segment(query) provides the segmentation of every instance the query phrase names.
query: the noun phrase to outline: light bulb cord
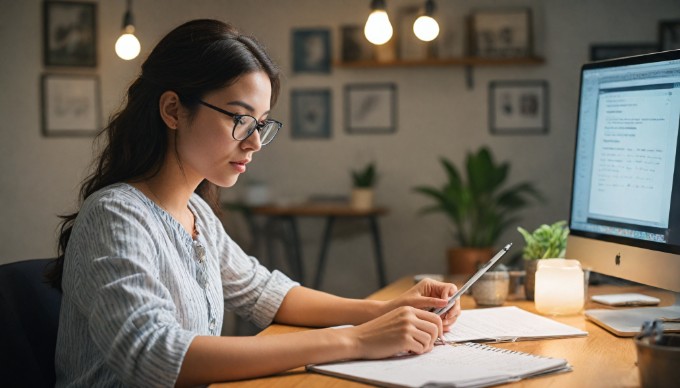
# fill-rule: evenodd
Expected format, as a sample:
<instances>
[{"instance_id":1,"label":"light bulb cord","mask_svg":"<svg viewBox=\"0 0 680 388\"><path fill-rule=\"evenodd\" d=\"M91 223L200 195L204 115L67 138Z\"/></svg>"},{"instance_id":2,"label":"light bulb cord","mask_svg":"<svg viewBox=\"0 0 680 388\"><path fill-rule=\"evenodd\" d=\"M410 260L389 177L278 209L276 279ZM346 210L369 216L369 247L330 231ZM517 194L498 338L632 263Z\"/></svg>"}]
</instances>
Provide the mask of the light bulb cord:
<instances>
[{"instance_id":1,"label":"light bulb cord","mask_svg":"<svg viewBox=\"0 0 680 388\"><path fill-rule=\"evenodd\" d=\"M386 9L386 5L385 0L372 0L371 5L370 7L372 11L380 10L385 11Z\"/></svg>"},{"instance_id":2,"label":"light bulb cord","mask_svg":"<svg viewBox=\"0 0 680 388\"><path fill-rule=\"evenodd\" d=\"M431 17L434 13L436 9L436 6L434 0L426 0L425 7L425 15Z\"/></svg>"},{"instance_id":3,"label":"light bulb cord","mask_svg":"<svg viewBox=\"0 0 680 388\"><path fill-rule=\"evenodd\" d=\"M134 21L132 11L131 12L132 6L132 0L127 0L127 7L123 20L123 24L122 28L125 30L127 26L132 26L134 25Z\"/></svg>"}]
</instances>

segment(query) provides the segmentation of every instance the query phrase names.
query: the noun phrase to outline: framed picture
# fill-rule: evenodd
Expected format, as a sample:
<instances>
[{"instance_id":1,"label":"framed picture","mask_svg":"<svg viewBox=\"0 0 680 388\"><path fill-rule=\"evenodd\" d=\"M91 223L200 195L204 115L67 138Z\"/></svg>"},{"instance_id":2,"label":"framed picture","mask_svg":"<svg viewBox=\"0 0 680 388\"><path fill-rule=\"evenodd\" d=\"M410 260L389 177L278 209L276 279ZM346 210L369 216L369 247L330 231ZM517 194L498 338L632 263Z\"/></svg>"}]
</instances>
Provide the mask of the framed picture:
<instances>
[{"instance_id":1,"label":"framed picture","mask_svg":"<svg viewBox=\"0 0 680 388\"><path fill-rule=\"evenodd\" d=\"M359 134L368 134L391 133L396 131L396 84L392 83L380 83L378 84L349 84L345 86L345 125L348 133Z\"/></svg>"},{"instance_id":2,"label":"framed picture","mask_svg":"<svg viewBox=\"0 0 680 388\"><path fill-rule=\"evenodd\" d=\"M43 5L44 17L44 62L46 66L66 66L93 67L97 66L96 3L51 1L44 1Z\"/></svg>"},{"instance_id":3,"label":"framed picture","mask_svg":"<svg viewBox=\"0 0 680 388\"><path fill-rule=\"evenodd\" d=\"M330 35L330 30L326 29L297 29L293 31L292 39L293 41L293 71L297 73L309 72L314 73L330 73L331 58Z\"/></svg>"},{"instance_id":4,"label":"framed picture","mask_svg":"<svg viewBox=\"0 0 680 388\"><path fill-rule=\"evenodd\" d=\"M659 22L659 50L662 51L680 49L680 19L676 20L665 20Z\"/></svg>"},{"instance_id":5,"label":"framed picture","mask_svg":"<svg viewBox=\"0 0 680 388\"><path fill-rule=\"evenodd\" d=\"M469 18L469 52L470 56L489 57L527 57L533 54L532 14L529 8L518 8L517 9L495 10L479 10L472 13Z\"/></svg>"},{"instance_id":6,"label":"framed picture","mask_svg":"<svg viewBox=\"0 0 680 388\"><path fill-rule=\"evenodd\" d=\"M95 136L100 129L101 117L99 83L98 76L78 75L43 75L41 84L42 90L42 127L44 136Z\"/></svg>"},{"instance_id":7,"label":"framed picture","mask_svg":"<svg viewBox=\"0 0 680 388\"><path fill-rule=\"evenodd\" d=\"M375 59L374 45L372 44L364 37L363 26L357 25L346 25L340 27L341 35L341 58L343 62L370 61Z\"/></svg>"},{"instance_id":8,"label":"framed picture","mask_svg":"<svg viewBox=\"0 0 680 388\"><path fill-rule=\"evenodd\" d=\"M305 138L328 139L331 137L331 93L330 89L300 89L291 91L291 107L292 126L291 137L299 139Z\"/></svg>"},{"instance_id":9,"label":"framed picture","mask_svg":"<svg viewBox=\"0 0 680 388\"><path fill-rule=\"evenodd\" d=\"M495 134L544 134L548 132L548 82L541 80L528 80L524 81L493 81L489 83L489 117L490 133Z\"/></svg>"},{"instance_id":10,"label":"framed picture","mask_svg":"<svg viewBox=\"0 0 680 388\"><path fill-rule=\"evenodd\" d=\"M423 11L421 6L408 6L399 8L397 15L397 29L396 34L398 42L398 58L404 60L412 60L416 61L425 59L435 57L435 42L425 42L416 37L413 28L414 23Z\"/></svg>"},{"instance_id":11,"label":"framed picture","mask_svg":"<svg viewBox=\"0 0 680 388\"><path fill-rule=\"evenodd\" d=\"M590 60L594 61L610 59L651 53L658 50L658 45L655 43L640 43L636 44L592 44L590 47Z\"/></svg>"}]
</instances>

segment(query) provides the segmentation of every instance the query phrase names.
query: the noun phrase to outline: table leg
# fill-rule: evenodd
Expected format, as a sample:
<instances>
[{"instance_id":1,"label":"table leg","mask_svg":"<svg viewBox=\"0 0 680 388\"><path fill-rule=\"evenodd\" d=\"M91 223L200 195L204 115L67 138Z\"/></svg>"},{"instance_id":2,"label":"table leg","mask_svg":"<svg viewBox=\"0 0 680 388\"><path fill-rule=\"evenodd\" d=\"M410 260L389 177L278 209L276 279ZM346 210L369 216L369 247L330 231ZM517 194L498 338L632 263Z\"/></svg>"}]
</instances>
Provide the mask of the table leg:
<instances>
[{"instance_id":1,"label":"table leg","mask_svg":"<svg viewBox=\"0 0 680 388\"><path fill-rule=\"evenodd\" d=\"M382 250L379 229L377 220L375 216L370 216L369 220L373 237L375 255L378 273L379 279L380 287L385 287L387 284L386 279L385 268L383 260Z\"/></svg>"},{"instance_id":2,"label":"table leg","mask_svg":"<svg viewBox=\"0 0 680 388\"><path fill-rule=\"evenodd\" d=\"M293 271L297 277L299 282L303 285L305 280L304 273L304 268L302 260L302 252L298 229L297 224L295 217L287 217L290 228L290 246L291 252L289 261L291 265Z\"/></svg>"},{"instance_id":3,"label":"table leg","mask_svg":"<svg viewBox=\"0 0 680 388\"><path fill-rule=\"evenodd\" d=\"M314 289L319 289L322 280L322 276L325 265L328 248L330 242L332 229L335 220L335 216L329 216L327 219L322 243L320 251L317 269L314 284Z\"/></svg>"},{"instance_id":4,"label":"table leg","mask_svg":"<svg viewBox=\"0 0 680 388\"><path fill-rule=\"evenodd\" d=\"M274 241L276 237L276 219L272 217L267 217L264 226L266 257L268 261L268 266L270 270L273 270L275 253L274 250ZM262 261L262 258L259 259Z\"/></svg>"}]
</instances>

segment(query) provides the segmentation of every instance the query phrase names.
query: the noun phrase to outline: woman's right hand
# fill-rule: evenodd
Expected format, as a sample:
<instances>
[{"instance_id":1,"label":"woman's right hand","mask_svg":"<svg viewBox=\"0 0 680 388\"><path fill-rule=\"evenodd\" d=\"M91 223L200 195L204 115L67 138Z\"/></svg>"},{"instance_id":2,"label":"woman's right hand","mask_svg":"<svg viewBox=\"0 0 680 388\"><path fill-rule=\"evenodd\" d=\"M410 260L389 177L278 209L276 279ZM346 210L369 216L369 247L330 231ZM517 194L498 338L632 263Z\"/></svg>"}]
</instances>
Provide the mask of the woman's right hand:
<instances>
[{"instance_id":1,"label":"woman's right hand","mask_svg":"<svg viewBox=\"0 0 680 388\"><path fill-rule=\"evenodd\" d=\"M386 358L402 352L408 352L416 354L420 354L431 351L436 340L443 332L442 321L440 317L433 313L413 307L404 306L395 309L379 317L360 325L345 329L354 342L356 353L356 358L371 359Z\"/></svg>"}]
</instances>

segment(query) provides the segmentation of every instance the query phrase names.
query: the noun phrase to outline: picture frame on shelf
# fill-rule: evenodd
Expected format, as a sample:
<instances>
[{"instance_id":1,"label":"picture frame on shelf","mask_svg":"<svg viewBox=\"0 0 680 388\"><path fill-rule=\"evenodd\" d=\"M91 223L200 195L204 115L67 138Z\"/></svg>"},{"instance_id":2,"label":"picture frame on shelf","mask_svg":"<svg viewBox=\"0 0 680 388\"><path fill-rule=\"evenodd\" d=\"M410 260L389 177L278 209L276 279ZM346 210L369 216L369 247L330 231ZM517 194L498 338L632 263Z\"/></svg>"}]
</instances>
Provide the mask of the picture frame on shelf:
<instances>
[{"instance_id":1,"label":"picture frame on shelf","mask_svg":"<svg viewBox=\"0 0 680 388\"><path fill-rule=\"evenodd\" d=\"M630 43L632 44L625 43L621 44L615 43L617 44L591 44L589 50L589 55L590 61L597 61L644 54L655 52L659 49L657 43Z\"/></svg>"},{"instance_id":2,"label":"picture frame on shelf","mask_svg":"<svg viewBox=\"0 0 680 388\"><path fill-rule=\"evenodd\" d=\"M42 103L42 125L43 135L48 137L55 136L94 136L101 130L101 108L99 78L95 75L77 75L43 74L41 79Z\"/></svg>"},{"instance_id":3,"label":"picture frame on shelf","mask_svg":"<svg viewBox=\"0 0 680 388\"><path fill-rule=\"evenodd\" d=\"M291 91L291 114L292 122L291 137L294 139L327 139L331 138L332 113L331 108L331 90L327 88L319 88L317 89L295 89Z\"/></svg>"},{"instance_id":4,"label":"picture frame on shelf","mask_svg":"<svg viewBox=\"0 0 680 388\"><path fill-rule=\"evenodd\" d=\"M659 40L659 45L658 50L661 51L680 49L680 18L675 20L663 20L659 22L658 32Z\"/></svg>"},{"instance_id":5,"label":"picture frame on shelf","mask_svg":"<svg viewBox=\"0 0 680 388\"><path fill-rule=\"evenodd\" d=\"M44 1L43 6L43 34L44 65L48 66L97 67L97 4L88 2Z\"/></svg>"},{"instance_id":6,"label":"picture frame on shelf","mask_svg":"<svg viewBox=\"0 0 680 388\"><path fill-rule=\"evenodd\" d=\"M364 37L363 26L357 25L344 25L340 27L341 43L341 61L347 63L354 62L375 61L375 45L372 44Z\"/></svg>"},{"instance_id":7,"label":"picture frame on shelf","mask_svg":"<svg viewBox=\"0 0 680 388\"><path fill-rule=\"evenodd\" d=\"M345 124L346 132L352 134L387 134L396 132L397 125L396 110L397 88L396 83L370 83L366 84L349 84L345 85Z\"/></svg>"},{"instance_id":8,"label":"picture frame on shelf","mask_svg":"<svg viewBox=\"0 0 680 388\"><path fill-rule=\"evenodd\" d=\"M293 29L292 34L293 60L293 73L330 73L331 69L331 43L330 30L325 28L319 28L307 29Z\"/></svg>"},{"instance_id":9,"label":"picture frame on shelf","mask_svg":"<svg viewBox=\"0 0 680 388\"><path fill-rule=\"evenodd\" d=\"M425 42L418 39L414 33L413 27L415 20L422 14L422 7L418 6L406 6L399 9L397 16L397 23L396 40L398 40L398 56L400 60L409 61L421 61L429 58L433 58L437 56L437 47L436 42Z\"/></svg>"},{"instance_id":10,"label":"picture frame on shelf","mask_svg":"<svg viewBox=\"0 0 680 388\"><path fill-rule=\"evenodd\" d=\"M531 57L533 53L533 36L532 13L530 8L509 8L507 9L486 9L473 11L468 18L468 52L470 56L490 58L516 58Z\"/></svg>"},{"instance_id":11,"label":"picture frame on shelf","mask_svg":"<svg viewBox=\"0 0 680 388\"><path fill-rule=\"evenodd\" d=\"M548 82L544 80L530 80L504 81L490 81L489 86L489 128L491 133L495 135L536 134L548 134L548 95L549 91Z\"/></svg>"}]
</instances>

